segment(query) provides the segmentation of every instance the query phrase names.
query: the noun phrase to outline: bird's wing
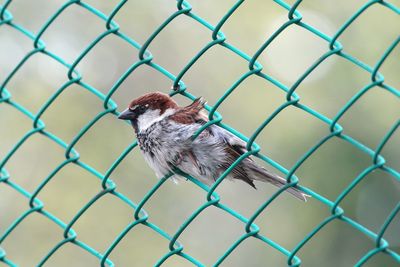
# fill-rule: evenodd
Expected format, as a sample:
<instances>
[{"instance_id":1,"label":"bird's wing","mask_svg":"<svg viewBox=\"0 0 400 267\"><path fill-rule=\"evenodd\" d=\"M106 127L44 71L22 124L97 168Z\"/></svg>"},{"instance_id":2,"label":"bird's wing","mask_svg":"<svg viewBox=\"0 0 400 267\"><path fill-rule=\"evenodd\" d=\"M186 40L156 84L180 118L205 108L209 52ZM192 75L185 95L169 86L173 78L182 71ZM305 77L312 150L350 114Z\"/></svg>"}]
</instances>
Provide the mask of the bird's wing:
<instances>
[{"instance_id":1,"label":"bird's wing","mask_svg":"<svg viewBox=\"0 0 400 267\"><path fill-rule=\"evenodd\" d=\"M224 162L221 166L221 171L223 172L224 171L234 164L237 159L243 154L242 152L237 150L233 147L228 144L226 144L224 148L225 154L226 152L226 157ZM250 158L246 158L235 166L230 173L230 174L234 179L238 179L243 181L247 183L254 188L256 188L254 184L252 179L249 176L245 169L243 164L241 163L244 161L248 161L249 159Z\"/></svg>"},{"instance_id":2,"label":"bird's wing","mask_svg":"<svg viewBox=\"0 0 400 267\"><path fill-rule=\"evenodd\" d=\"M212 125L201 133L200 138L207 138L211 135L215 137L221 143L219 146L223 148L226 156L224 162L220 165L221 173L231 166L242 154L246 152L246 143L226 130L216 125ZM182 108L169 117L177 123L186 124L198 124L203 125L208 122L207 116L202 112L204 107L205 102L203 98L198 98L190 105ZM244 169L242 164L237 164L230 174L233 178L242 180L255 188L254 184ZM197 160L195 154L189 149L186 151L182 152L181 156L186 157L198 168L200 169L201 165ZM249 157L243 160L246 161L251 160Z\"/></svg>"},{"instance_id":3,"label":"bird's wing","mask_svg":"<svg viewBox=\"0 0 400 267\"><path fill-rule=\"evenodd\" d=\"M224 150L226 157L224 162L221 166L221 171L224 171L234 164L237 159L242 155L247 152L246 146L246 142L245 142L228 131L216 125L212 125L209 129L211 134L218 137L218 139L223 144L219 145L224 148ZM247 157L236 165L230 173L233 178L236 179L242 180L250 185L255 188L253 181L249 176L244 166L253 161L251 157ZM246 162L247 164L242 164Z\"/></svg>"}]
</instances>

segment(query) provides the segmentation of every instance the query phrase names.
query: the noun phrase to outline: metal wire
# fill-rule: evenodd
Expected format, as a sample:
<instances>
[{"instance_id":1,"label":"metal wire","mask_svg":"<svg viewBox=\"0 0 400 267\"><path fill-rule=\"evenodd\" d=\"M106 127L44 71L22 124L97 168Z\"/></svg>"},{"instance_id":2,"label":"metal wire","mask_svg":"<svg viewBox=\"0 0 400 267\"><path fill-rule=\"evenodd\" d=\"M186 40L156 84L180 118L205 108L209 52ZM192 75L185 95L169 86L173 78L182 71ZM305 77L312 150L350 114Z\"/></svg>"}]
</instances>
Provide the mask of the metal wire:
<instances>
[{"instance_id":1,"label":"metal wire","mask_svg":"<svg viewBox=\"0 0 400 267\"><path fill-rule=\"evenodd\" d=\"M394 208L377 233L373 232L354 220L345 215L339 203L371 172L379 168L400 183L400 175L398 171L387 165L385 159L380 153L385 145L399 127L399 119L382 139L375 150L367 147L359 141L343 133L343 128L339 123L340 118L369 90L386 90L396 98L400 97L400 91L386 83L379 69L400 41L400 36L389 46L374 67L368 65L344 51L339 38L354 21L371 6L379 5L399 15L400 9L389 2L376 0L367 2L348 19L333 36L328 36L313 26L302 21L302 15L296 8L303 2L299 0L292 5L280 0L274 1L288 12L288 20L274 33L265 42L253 55L248 55L227 41L221 29L235 11L240 7L244 0L238 0L215 26L198 16L187 1L177 0L177 10L162 23L142 45L123 33L114 18L128 0L120 1L109 15L105 15L97 9L83 1L73 0L65 2L43 25L37 34L33 34L25 28L15 23L12 15L7 9L14 1L8 0L0 8L0 27L9 27L21 33L33 43L33 49L26 54L0 85L0 103L8 106L21 113L33 122L32 128L18 141L0 162L0 185L8 186L28 199L30 208L14 221L0 236L0 246L21 222L34 213L47 217L63 230L63 239L41 259L37 266L41 266L59 249L66 244L76 245L99 259L101 266L115 266L108 257L127 233L139 225L145 226L169 241L169 252L162 256L154 266L161 266L170 256L177 255L197 266L205 266L200 261L185 252L183 245L178 242L179 238L193 220L207 208L213 206L243 222L244 232L219 258L212 266L218 266L246 239L254 237L287 256L287 266L300 266L301 261L297 254L310 239L323 228L332 221L339 220L347 224L357 231L375 240L375 247L363 256L355 266L361 266L378 253L385 253L400 263L400 255L391 249L389 243L383 237L389 225L400 211L400 203ZM148 215L143 207L157 192L171 174L161 179L143 198L139 203L135 203L116 190L116 185L109 177L125 157L137 146L136 141L127 147L103 174L81 160L75 146L88 130L107 114L118 115L117 106L112 97L124 80L141 65L147 65L170 79L173 85L170 95L180 94L194 101L196 97L188 92L182 79L199 58L215 45L229 50L248 62L248 71L236 80L219 99L214 106L207 106L210 120L194 137L211 124L216 124L226 129L247 142L248 152L243 155L225 172L221 176L211 188L188 176L186 177L206 192L206 200L179 228L176 233L170 234L148 220ZM355 178L335 200L330 200L308 188L299 185L295 172L316 150L329 140L335 138L339 138L371 157L371 164ZM326 218L302 239L293 250L289 250L266 236L259 233L260 228L254 223L258 216L283 192L291 186L296 186L330 209L331 215ZM343 58L355 66L370 73L372 81L354 95L333 118L329 118L301 103L296 90L303 80L318 67L320 63L333 56ZM329 127L330 132L298 159L291 169L287 170L276 162L259 152L260 148L255 142L256 138L271 121L282 111L289 107L293 107L308 113L324 123ZM226 176L239 162L250 155L254 155L272 165L286 174L288 184L279 190L261 205L253 215L247 218L220 202L220 197L215 191ZM292 86L288 87L262 71L263 67L257 60L264 50L284 31L293 24L304 29L327 42L329 50L308 68ZM222 122L222 115L218 113L218 108L235 90L243 81L254 75L264 79L286 93L286 100L248 138ZM79 210L70 222L65 222L45 210L43 202L36 196L61 169L73 164L98 177L102 182L102 190ZM176 76L156 63L148 48L166 26L180 16L185 16L198 22L212 32L210 42L200 50ZM35 54L45 55L57 61L68 69L68 79L40 108L36 114L12 99L12 95L7 89L7 85L26 62ZM90 12L104 22L105 30L87 46L74 62L68 62L49 50L41 38L51 24L55 22L61 14L72 6L78 6ZM110 193L134 209L133 220L115 239L103 254L78 239L73 227L83 214L98 200ZM83 80L76 67L85 56L108 35L114 35L138 50L139 60L129 67L126 71L110 89L108 93L104 94ZM57 98L73 84L77 84L103 102L104 110L98 114L82 128L69 144L47 130L42 116ZM65 160L50 173L31 194L13 181L6 168L7 163L24 143L33 136L39 134L54 142L65 150ZM7 256L6 251L0 248L0 261L9 266L18 266Z\"/></svg>"}]
</instances>

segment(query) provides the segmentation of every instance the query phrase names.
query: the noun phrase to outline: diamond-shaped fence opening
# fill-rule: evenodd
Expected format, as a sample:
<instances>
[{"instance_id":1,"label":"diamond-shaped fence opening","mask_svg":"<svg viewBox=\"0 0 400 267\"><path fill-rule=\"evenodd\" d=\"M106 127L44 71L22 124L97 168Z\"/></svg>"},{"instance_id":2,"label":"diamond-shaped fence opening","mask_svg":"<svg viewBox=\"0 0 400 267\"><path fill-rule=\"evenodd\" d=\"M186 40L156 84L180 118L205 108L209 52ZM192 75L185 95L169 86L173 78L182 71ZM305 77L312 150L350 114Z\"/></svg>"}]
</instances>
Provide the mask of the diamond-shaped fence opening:
<instances>
[{"instance_id":1,"label":"diamond-shaped fence opening","mask_svg":"<svg viewBox=\"0 0 400 267\"><path fill-rule=\"evenodd\" d=\"M331 34L325 32L312 16L301 10L308 1L297 1L291 4L279 0L259 5L276 7L287 15L271 33L262 33L263 41L257 49L251 53L230 41L229 36L223 33L238 12L247 8L244 0L234 2L214 24L209 22L187 1L178 1L152 16L150 26L160 21L155 30L139 23L127 34L120 29L128 29L127 18L118 16L123 9L127 17L128 0L105 4L75 0L49 4L55 11L45 19L36 11L33 18L44 23L27 25L22 15L13 16L15 5L19 15L24 4L20 1L5 0L0 7L0 41L4 45L0 87L1 148L0 163L0 212L0 263L10 266L20 266L26 257L30 266L54 266L54 260L64 256L64 260L86 265L114 266L118 257L134 261L129 266L165 265L172 266L242 266L253 261L240 253L254 253L251 257L263 259L262 266L278 264L289 266L303 265L312 266L313 262L307 253L319 238L326 238L325 243L331 242L327 228L338 222L343 235L355 232L365 247L351 251L347 255L356 254L350 262L339 261L341 248L337 247L331 252L329 261L358 266L370 263L379 266L400 266L399 235L397 230L400 213L398 157L386 159L383 152L390 146L396 146L400 122L398 108L399 93L393 77L386 81L382 70L386 62L397 68L394 58L400 39L397 34L374 64L366 63L346 50L340 39L373 6L397 17L382 28L398 30L400 9L389 1L365 1ZM116 140L122 135L115 128L122 124L115 119L127 99L139 95L140 90L126 88L125 81L132 79L133 86L143 90L141 83L157 86L173 86L170 95L181 100L194 100L201 91L192 90L189 82L200 68L206 66L209 53L224 50L221 60L234 57L245 69L225 88L209 88L214 80L226 85L224 74L203 71L201 81L205 95L212 92L219 97L208 104L209 121L204 128L216 123L247 142L247 151L209 188L192 177L187 177L189 182L177 187L167 181L171 174L154 183L141 168L142 160L137 153L137 142L127 139L123 145ZM250 155L285 174L288 184L266 197L262 190L248 194L259 202L245 210L236 202L247 201L246 196L229 198L224 178L235 165ZM287 72L288 80L295 78L288 86L277 78L268 61L279 64L279 48L288 44L272 47L290 29L292 35L298 29L326 44L324 52L298 75ZM362 140L352 135L342 123L350 112L363 112L355 108L371 92L383 92L388 103L376 103L372 113L365 113L367 123L374 116L379 118L371 123L381 135L378 141L371 137L374 147L367 144L372 133L366 125ZM186 21L210 33L208 41L175 73L157 60L159 53L180 52L173 44L190 46L194 40L185 37ZM354 206L347 207L347 201L358 201L354 194L369 178L378 176L382 180L370 190L372 202L369 211L376 222L373 226L362 220L363 216L354 217ZM59 33L63 40L78 40L70 43L81 50L77 56L54 36L53 24L63 25L62 15L71 9L84 11L78 17L91 15L96 22L85 28L81 21L71 22L69 32ZM309 92L307 86L319 70L329 76L329 65L334 57L346 62L335 79L335 86L344 86L335 93L328 80L323 88ZM337 110L319 111L319 101L311 107L302 102L302 95L321 97L321 90L329 90L328 96L353 92L339 100L345 103ZM289 167L279 160L283 155L268 154L269 143L263 144L264 136L288 146L281 150L299 149L292 154L300 154ZM114 40L111 44L124 43L132 55L127 59L114 59L113 47L105 46L99 50L103 59L97 66L96 49L107 40ZM286 201L284 191L290 187L296 187L313 197L305 204L291 203L280 208L280 203ZM332 165L321 171L307 167L310 161L320 165L333 154L317 153L338 141L338 150ZM99 88L84 78L89 68L99 67L110 85ZM251 109L262 111L265 90L273 100L271 110L258 116L259 120L255 129ZM181 39L155 42L163 32L176 30L167 28L180 18L186 18L176 23ZM357 89L345 74L359 68L367 82ZM33 245L41 256L31 258L17 252L26 245ZM294 144L301 139L295 132L311 136L313 145L300 148ZM252 98L245 83L254 78L262 87ZM176 219L169 222L163 216L157 216L157 206L168 209ZM381 203L386 191L393 204L374 211L374 203ZM226 105L239 94L246 105L235 109ZM87 32L95 33L99 25L103 25L101 33L87 43L81 37ZM287 230L287 236L268 230L279 224L276 215ZM48 69L55 63L63 68L66 74L63 78ZM35 91L18 89L20 80L36 85ZM388 130L376 122L382 116L393 119ZM253 128L248 137L241 134L240 125L249 123ZM379 114L379 105L395 105L390 114ZM38 75L54 89L40 93L45 87L34 78ZM300 115L291 121L291 113L303 114L314 121L303 123ZM7 35L24 43L17 46L8 45ZM312 216L309 207L325 211L323 216ZM225 112L231 116L235 129L222 119ZM98 216L96 224L92 226L86 217L93 213ZM231 242L224 246L213 242L218 236ZM93 228L110 236L89 236ZM234 238L226 238L223 220L231 231ZM332 266L316 253L318 265ZM194 237L184 237L189 231L205 231ZM333 194L328 187L335 183L334 178L340 186ZM350 178L345 170L351 165L357 165ZM307 183L307 176L319 176L316 183ZM274 257L274 264L262 257L263 252ZM249 122L240 122L238 112L245 114ZM278 136L283 127L292 135ZM295 51L296 59L310 51ZM41 63L28 67L38 55ZM41 143L40 151L31 147L31 143ZM141 254L148 254L149 261L139 260ZM51 29L50 44L46 45L46 35ZM184 190L195 190L193 196L185 195ZM216 226L201 230L202 223ZM144 42L135 41L135 30L140 37ZM198 251L202 245L209 257ZM44 163L48 163L43 170L35 167ZM379 38L383 32L369 32ZM129 68L120 69L117 60ZM143 23L148 19L141 16L137 21ZM359 39L357 45L370 46ZM55 145L63 152L51 151ZM244 185L236 182L230 189ZM271 124L278 132L268 131ZM143 8L144 3L136 3L138 9ZM115 97L123 91L123 100ZM63 106L63 98L71 102ZM140 187L134 194L130 188ZM301 35L299 39L298 50L302 45ZM25 43L30 44L30 50L26 51ZM291 124L284 127L282 119ZM330 103L328 97L320 103ZM81 101L91 97L93 102ZM127 170L135 177L127 177ZM30 127L23 126L28 119ZM394 234L387 234L391 227ZM166 59L175 58L172 53ZM63 116L70 121L59 120ZM154 57L150 51L157 50Z\"/></svg>"}]
</instances>

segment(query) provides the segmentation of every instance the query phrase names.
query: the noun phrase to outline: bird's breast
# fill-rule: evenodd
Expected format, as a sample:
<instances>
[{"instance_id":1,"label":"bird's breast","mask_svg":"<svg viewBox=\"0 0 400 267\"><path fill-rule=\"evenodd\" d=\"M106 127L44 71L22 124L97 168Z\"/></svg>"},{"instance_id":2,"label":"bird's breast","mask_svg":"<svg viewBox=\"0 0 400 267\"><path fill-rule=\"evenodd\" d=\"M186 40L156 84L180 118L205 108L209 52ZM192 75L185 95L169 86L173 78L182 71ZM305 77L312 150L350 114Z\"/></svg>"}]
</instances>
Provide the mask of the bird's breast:
<instances>
[{"instance_id":1,"label":"bird's breast","mask_svg":"<svg viewBox=\"0 0 400 267\"><path fill-rule=\"evenodd\" d=\"M151 137L146 134L138 134L138 143L140 148L143 152L150 153L155 150L159 147L159 143L157 140L157 139Z\"/></svg>"},{"instance_id":2,"label":"bird's breast","mask_svg":"<svg viewBox=\"0 0 400 267\"><path fill-rule=\"evenodd\" d=\"M154 124L144 131L137 134L138 143L140 148L143 152L149 153L153 153L159 149L160 149L161 144L159 136L160 135L160 131L158 123Z\"/></svg>"}]
</instances>

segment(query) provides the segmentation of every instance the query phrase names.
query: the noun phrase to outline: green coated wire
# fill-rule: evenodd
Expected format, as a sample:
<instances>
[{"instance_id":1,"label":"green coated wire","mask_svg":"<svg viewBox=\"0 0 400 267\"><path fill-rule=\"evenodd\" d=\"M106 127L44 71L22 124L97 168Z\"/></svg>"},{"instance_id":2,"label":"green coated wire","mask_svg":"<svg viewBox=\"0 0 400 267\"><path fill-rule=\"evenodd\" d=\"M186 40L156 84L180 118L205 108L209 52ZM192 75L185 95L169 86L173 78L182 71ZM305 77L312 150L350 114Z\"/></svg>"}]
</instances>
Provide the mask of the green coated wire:
<instances>
[{"instance_id":1,"label":"green coated wire","mask_svg":"<svg viewBox=\"0 0 400 267\"><path fill-rule=\"evenodd\" d=\"M338 30L333 36L327 35L313 26L302 21L303 16L298 9L303 1L299 0L292 5L280 0L273 1L288 12L288 18L257 50L253 55L248 55L232 44L221 30L224 25L241 6L245 0L236 1L215 26L198 16L188 1L178 0L175 12L156 28L142 45L121 31L114 18L124 6L127 0L123 0L116 4L108 16L88 3L78 0L66 1L51 15L36 34L14 22L13 16L9 10L13 1L7 0L0 7L0 27L6 27L23 35L33 44L33 49L27 53L0 83L0 104L9 106L32 121L32 129L28 130L0 161L0 185L9 187L26 198L29 203L29 208L8 226L5 232L0 234L0 245L18 226L21 222L34 213L40 214L53 222L63 230L63 239L42 257L36 266L42 266L61 248L66 244L72 244L98 258L100 266L115 266L111 259L113 251L131 230L140 225L158 234L169 242L168 250L153 266L160 266L172 256L178 256L196 266L205 266L201 261L186 253L183 245L179 241L180 236L197 216L212 206L232 216L243 224L243 233L217 260L212 266L220 266L241 243L250 238L255 238L286 256L288 266L301 266L301 260L297 254L318 232L333 221L340 220L375 241L375 247L360 258L355 266L362 266L379 253L384 253L400 264L400 255L391 249L389 242L384 239L384 234L394 219L400 212L400 203L392 210L377 233L345 215L339 204L368 174L377 169L384 171L400 183L400 175L398 171L387 164L381 152L387 143L400 126L400 120L385 134L375 150L366 146L359 141L344 133L340 121L344 114L370 90L386 90L396 98L400 98L399 90L386 83L383 75L378 71L400 42L400 36L387 48L374 67L370 66L344 51L339 37L367 10L372 6L379 5L400 15L400 9L393 4L386 1L378 0L368 1L351 16ZM75 147L83 136L97 123L109 114L118 116L117 105L112 98L126 79L142 65L146 65L168 78L172 84L171 96L178 94L193 100L197 97L189 93L183 80L185 75L200 58L215 46L221 46L237 55L248 63L248 71L238 78L220 97L214 106L205 106L209 113L209 120L192 138L196 138L205 129L213 124L219 125L246 142L248 151L235 161L217 180L210 188L177 169L157 182L137 204L117 190L117 184L110 179L111 175L128 154L137 147L137 141L132 142L109 167L104 174L83 161ZM330 200L308 188L301 186L296 172L312 154L332 138L338 138L350 144L371 158L371 164L360 173L340 194L336 200ZM325 218L296 245L291 251L269 237L260 234L260 228L254 221L282 192L291 187L299 188L326 206L331 211L331 215ZM333 118L329 118L303 104L295 89L325 60L334 56L342 58L371 74L371 82L358 91L341 109ZM321 121L327 126L330 132L302 155L290 169L286 169L277 162L260 152L261 148L256 142L258 136L271 121L288 107L293 107L309 114ZM251 155L255 156L286 174L287 184L278 190L269 198L248 218L220 202L221 198L215 191L232 169L244 159ZM326 42L328 50L307 69L289 88L273 76L263 72L263 67L257 60L272 42L289 27L300 27ZM220 106L236 89L242 82L254 75L267 81L286 94L286 100L262 122L250 137L246 137L238 131L223 123L223 116L217 111ZM186 16L211 32L211 39L180 71L176 76L155 62L152 54L148 49L163 29L179 16ZM43 202L38 198L39 194L61 169L72 164L90 173L101 181L101 188L67 223L46 210ZM147 203L174 173L182 175L205 192L204 202L181 224L175 233L169 233L150 221L149 216L145 209ZM45 55L65 67L67 71L65 83L53 93L35 114L12 99L12 95L7 86L14 76L35 54ZM105 94L82 80L82 75L76 68L83 58L109 34L119 38L137 50L139 59L124 72ZM105 28L77 57L73 62L68 62L48 49L42 37L63 12L73 6L78 6L88 11L104 23ZM115 238L105 251L101 253L79 239L73 228L75 224L94 203L106 195L111 195L130 206L133 212L132 220ZM72 85L76 85L102 101L104 109L92 118L74 137L69 144L47 130L42 116L61 94L69 89ZM35 135L42 135L61 147L65 152L65 160L53 169L31 193L12 181L12 176L6 169L7 163L26 141ZM0 262L8 266L19 266L8 257L5 250L0 246Z\"/></svg>"}]
</instances>

